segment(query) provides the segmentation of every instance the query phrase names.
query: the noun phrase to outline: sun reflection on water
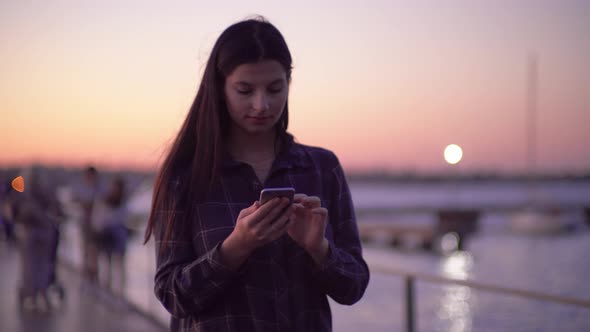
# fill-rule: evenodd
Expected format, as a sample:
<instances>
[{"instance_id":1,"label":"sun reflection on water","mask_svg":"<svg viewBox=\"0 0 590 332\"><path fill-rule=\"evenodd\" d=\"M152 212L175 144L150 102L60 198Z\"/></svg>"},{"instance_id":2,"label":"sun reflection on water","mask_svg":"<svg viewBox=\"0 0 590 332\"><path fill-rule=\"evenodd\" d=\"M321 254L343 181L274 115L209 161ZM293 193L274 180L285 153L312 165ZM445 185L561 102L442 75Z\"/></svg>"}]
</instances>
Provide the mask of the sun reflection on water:
<instances>
[{"instance_id":1,"label":"sun reflection on water","mask_svg":"<svg viewBox=\"0 0 590 332\"><path fill-rule=\"evenodd\" d=\"M464 280L468 278L470 272L473 264L473 259L470 253L467 252L457 251L448 256L443 259L442 266L442 272L443 276L451 278L456 279Z\"/></svg>"},{"instance_id":2,"label":"sun reflection on water","mask_svg":"<svg viewBox=\"0 0 590 332\"><path fill-rule=\"evenodd\" d=\"M457 285L449 285L444 287L440 307L437 314L438 319L443 322L439 326L439 331L460 332L467 332L472 330L472 309L475 299L469 287ZM462 280L466 280L470 276L473 260L471 254L464 252L456 252L442 259L441 272L444 277Z\"/></svg>"}]
</instances>

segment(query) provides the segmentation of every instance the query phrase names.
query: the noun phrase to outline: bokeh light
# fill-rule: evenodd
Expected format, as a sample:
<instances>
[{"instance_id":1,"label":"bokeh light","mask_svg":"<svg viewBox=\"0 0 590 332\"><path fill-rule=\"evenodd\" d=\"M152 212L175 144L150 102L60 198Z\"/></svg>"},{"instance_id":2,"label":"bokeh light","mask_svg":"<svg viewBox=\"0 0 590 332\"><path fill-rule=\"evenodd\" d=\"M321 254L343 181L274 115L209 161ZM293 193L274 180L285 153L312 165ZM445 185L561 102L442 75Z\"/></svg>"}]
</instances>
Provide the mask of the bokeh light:
<instances>
[{"instance_id":1,"label":"bokeh light","mask_svg":"<svg viewBox=\"0 0 590 332\"><path fill-rule=\"evenodd\" d=\"M19 192L24 192L25 186L24 178L21 176L19 176L14 179L13 180L11 183L13 189Z\"/></svg>"}]
</instances>

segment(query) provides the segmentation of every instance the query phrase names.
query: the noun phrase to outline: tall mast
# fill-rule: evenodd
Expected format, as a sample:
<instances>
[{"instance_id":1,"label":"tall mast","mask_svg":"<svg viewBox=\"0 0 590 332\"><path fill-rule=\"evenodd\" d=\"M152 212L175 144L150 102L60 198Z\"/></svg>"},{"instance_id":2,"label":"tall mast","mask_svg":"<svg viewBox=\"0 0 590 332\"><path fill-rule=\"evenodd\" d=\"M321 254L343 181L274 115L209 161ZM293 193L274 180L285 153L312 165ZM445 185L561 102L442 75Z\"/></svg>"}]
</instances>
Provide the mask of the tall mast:
<instances>
[{"instance_id":1,"label":"tall mast","mask_svg":"<svg viewBox=\"0 0 590 332\"><path fill-rule=\"evenodd\" d=\"M538 88L538 59L536 53L531 52L528 56L527 63L527 94L526 98L527 120L526 136L527 147L527 162L526 169L530 176L534 178L537 174L537 145L536 139L537 133L537 110Z\"/></svg>"}]
</instances>

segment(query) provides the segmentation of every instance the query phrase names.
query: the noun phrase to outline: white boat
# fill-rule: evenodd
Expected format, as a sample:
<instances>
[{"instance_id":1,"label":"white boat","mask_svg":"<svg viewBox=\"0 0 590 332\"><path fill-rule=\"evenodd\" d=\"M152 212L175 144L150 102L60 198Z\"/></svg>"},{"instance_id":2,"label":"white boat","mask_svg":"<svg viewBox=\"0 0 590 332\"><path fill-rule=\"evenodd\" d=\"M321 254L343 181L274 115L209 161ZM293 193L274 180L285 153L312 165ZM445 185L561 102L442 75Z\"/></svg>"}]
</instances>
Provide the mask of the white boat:
<instances>
[{"instance_id":1,"label":"white boat","mask_svg":"<svg viewBox=\"0 0 590 332\"><path fill-rule=\"evenodd\" d=\"M512 231L517 233L534 234L555 234L571 230L571 224L566 213L558 208L549 208L529 207L511 213L509 226Z\"/></svg>"},{"instance_id":2,"label":"white boat","mask_svg":"<svg viewBox=\"0 0 590 332\"><path fill-rule=\"evenodd\" d=\"M518 233L539 234L547 234L558 233L568 229L568 223L566 219L566 215L563 210L556 201L538 190L535 177L536 173L537 125L537 95L538 77L537 58L536 54L531 54L528 59L527 84L527 92L526 96L527 106L527 125L526 130L527 154L527 168L530 175L532 175L529 185L529 198L527 204L524 204L523 208L513 212L509 219L509 225L510 229Z\"/></svg>"}]
</instances>

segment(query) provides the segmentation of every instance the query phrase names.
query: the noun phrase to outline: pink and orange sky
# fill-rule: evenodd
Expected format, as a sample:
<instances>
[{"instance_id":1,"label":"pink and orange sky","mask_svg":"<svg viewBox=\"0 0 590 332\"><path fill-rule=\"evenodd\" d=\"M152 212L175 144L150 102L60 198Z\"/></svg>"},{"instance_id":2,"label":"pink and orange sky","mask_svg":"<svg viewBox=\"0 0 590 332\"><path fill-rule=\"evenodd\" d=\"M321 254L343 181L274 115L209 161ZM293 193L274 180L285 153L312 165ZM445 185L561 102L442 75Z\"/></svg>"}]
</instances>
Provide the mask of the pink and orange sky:
<instances>
[{"instance_id":1,"label":"pink and orange sky","mask_svg":"<svg viewBox=\"0 0 590 332\"><path fill-rule=\"evenodd\" d=\"M590 53L590 1L383 1L361 2L341 1L244 2L238 1L29 1L0 1L0 166L40 161L55 164L155 168L193 100L208 53L219 33L230 24L252 14L263 14L283 32L295 60L290 99L291 120L290 131L302 142L335 150L345 168L357 170L381 169L423 172L449 170L443 159L444 146L453 143L463 146L465 156L458 169L468 171L521 172L526 169L525 113L526 61L528 52L535 52L539 58L538 169L545 172L581 172L590 170Z\"/></svg>"}]
</instances>

